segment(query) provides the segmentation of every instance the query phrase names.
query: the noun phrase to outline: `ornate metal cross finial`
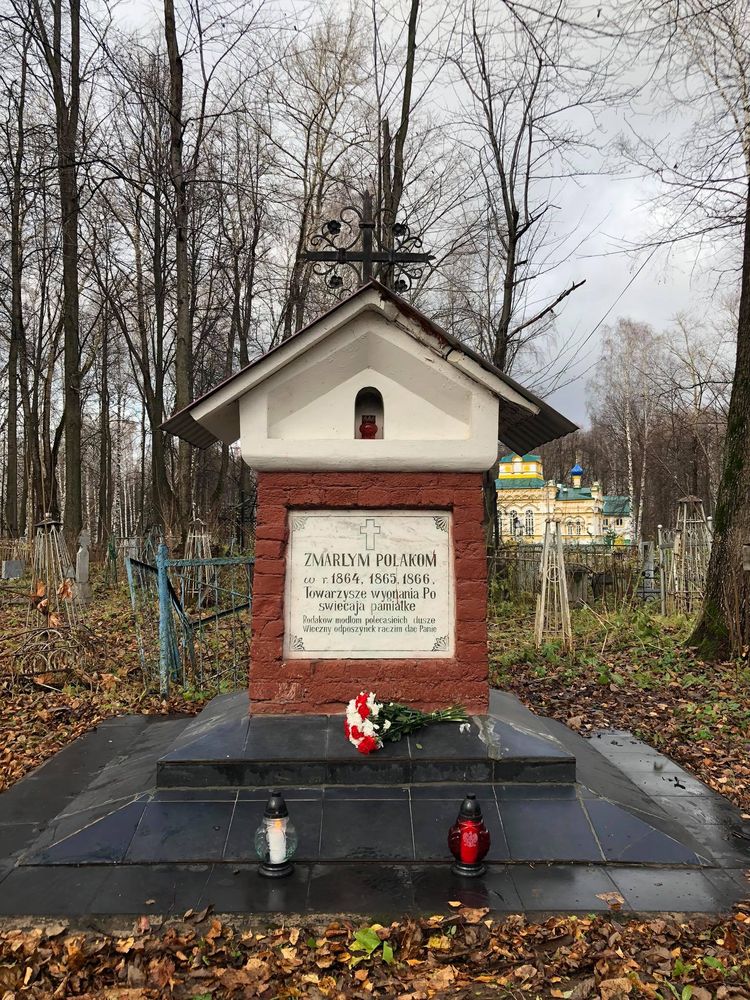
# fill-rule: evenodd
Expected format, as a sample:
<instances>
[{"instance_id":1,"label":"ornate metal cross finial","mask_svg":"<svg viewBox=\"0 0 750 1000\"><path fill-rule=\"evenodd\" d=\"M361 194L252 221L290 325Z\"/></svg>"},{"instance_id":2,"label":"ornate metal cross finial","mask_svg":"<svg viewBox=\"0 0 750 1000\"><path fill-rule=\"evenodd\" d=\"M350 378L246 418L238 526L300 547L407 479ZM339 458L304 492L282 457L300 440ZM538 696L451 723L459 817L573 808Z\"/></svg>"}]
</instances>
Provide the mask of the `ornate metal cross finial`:
<instances>
[{"instance_id":1,"label":"ornate metal cross finial","mask_svg":"<svg viewBox=\"0 0 750 1000\"><path fill-rule=\"evenodd\" d=\"M424 265L433 259L433 255L421 252L422 242L420 237L412 235L406 222L396 222L379 238L372 210L372 196L366 191L361 210L352 205L343 208L339 219L331 219L324 224L320 232L310 238L310 248L301 254L303 259L314 262L313 272L323 276L329 288L335 291L343 289L345 284L339 268L348 267L356 274L360 283L364 284L373 278L373 265L378 265L383 282L397 292L404 293L410 289L413 282L421 277Z\"/></svg>"}]
</instances>

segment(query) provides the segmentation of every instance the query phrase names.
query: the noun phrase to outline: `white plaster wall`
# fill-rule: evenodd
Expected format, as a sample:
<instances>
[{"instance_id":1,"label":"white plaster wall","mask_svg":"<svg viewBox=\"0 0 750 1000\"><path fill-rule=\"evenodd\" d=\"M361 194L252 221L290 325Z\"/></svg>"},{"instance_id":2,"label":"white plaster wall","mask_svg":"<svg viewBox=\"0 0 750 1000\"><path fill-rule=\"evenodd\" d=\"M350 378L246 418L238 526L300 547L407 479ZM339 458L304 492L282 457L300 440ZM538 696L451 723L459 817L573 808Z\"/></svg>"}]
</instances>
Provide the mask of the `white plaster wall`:
<instances>
[{"instance_id":1,"label":"white plaster wall","mask_svg":"<svg viewBox=\"0 0 750 1000\"><path fill-rule=\"evenodd\" d=\"M412 471L428 468L439 470L485 471L497 457L498 400L494 394L378 314L369 310L300 356L239 399L240 433L243 459L256 469L361 469ZM358 390L371 385L383 394L385 439L364 441L354 439L354 403Z\"/></svg>"},{"instance_id":2,"label":"white plaster wall","mask_svg":"<svg viewBox=\"0 0 750 1000\"><path fill-rule=\"evenodd\" d=\"M365 368L284 418L275 420L275 397L271 393L268 402L268 438L285 440L351 439L355 425L354 402L360 389L370 386L377 388L383 397L385 439L422 440L429 438L467 440L470 435L470 397L466 401L467 421L459 421L442 409L373 368Z\"/></svg>"}]
</instances>

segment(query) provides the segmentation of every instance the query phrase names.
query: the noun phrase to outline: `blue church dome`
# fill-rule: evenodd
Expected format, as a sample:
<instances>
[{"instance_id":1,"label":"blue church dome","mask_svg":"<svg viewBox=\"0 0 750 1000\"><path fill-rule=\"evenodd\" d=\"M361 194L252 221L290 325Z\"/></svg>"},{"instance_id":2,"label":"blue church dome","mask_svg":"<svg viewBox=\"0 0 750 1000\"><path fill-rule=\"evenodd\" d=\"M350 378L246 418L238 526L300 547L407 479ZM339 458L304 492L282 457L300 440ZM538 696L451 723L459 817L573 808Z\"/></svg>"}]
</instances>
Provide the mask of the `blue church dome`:
<instances>
[{"instance_id":1,"label":"blue church dome","mask_svg":"<svg viewBox=\"0 0 750 1000\"><path fill-rule=\"evenodd\" d=\"M577 463L570 469L570 475L582 475L584 471L582 467Z\"/></svg>"}]
</instances>

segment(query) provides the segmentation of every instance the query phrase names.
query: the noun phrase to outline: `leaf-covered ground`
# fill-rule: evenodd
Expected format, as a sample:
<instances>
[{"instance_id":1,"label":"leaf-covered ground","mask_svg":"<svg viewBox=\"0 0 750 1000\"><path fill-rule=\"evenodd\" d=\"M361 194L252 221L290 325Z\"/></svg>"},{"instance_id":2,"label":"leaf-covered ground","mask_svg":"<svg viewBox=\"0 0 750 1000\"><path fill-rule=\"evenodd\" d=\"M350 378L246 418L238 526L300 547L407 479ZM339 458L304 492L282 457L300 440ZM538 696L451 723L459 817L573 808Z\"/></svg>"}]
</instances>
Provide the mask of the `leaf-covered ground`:
<instances>
[{"instance_id":1,"label":"leaf-covered ground","mask_svg":"<svg viewBox=\"0 0 750 1000\"><path fill-rule=\"evenodd\" d=\"M750 814L750 666L745 662L705 663L686 646L691 623L683 618L662 618L653 606L640 605L615 613L584 607L573 611L574 653L564 653L558 643L549 642L537 650L533 643L533 608L502 603L496 607L490 627L491 675L493 685L514 692L530 709L564 722L583 734L605 726L626 729L653 745Z\"/></svg>"},{"instance_id":2,"label":"leaf-covered ground","mask_svg":"<svg viewBox=\"0 0 750 1000\"><path fill-rule=\"evenodd\" d=\"M201 700L175 692L167 701L144 689L131 610L126 587L100 592L89 607L86 618L89 645L78 676L61 688L50 684L32 683L20 676L14 653L26 634L28 601L21 588L3 586L0 590L0 792L72 741L108 717L133 713L153 714L194 713L200 708Z\"/></svg>"},{"instance_id":3,"label":"leaf-covered ground","mask_svg":"<svg viewBox=\"0 0 750 1000\"><path fill-rule=\"evenodd\" d=\"M0 999L79 997L126 1000L169 997L203 1000L240 997L285 998L425 998L550 997L578 1000L646 997L650 1000L729 1000L750 997L750 914L744 904L733 917L690 921L563 917L536 924L516 916L494 923L485 912L456 906L451 916L367 926L340 920L332 925L290 924L279 928L191 913L177 923L144 916L125 932L73 932L61 923L29 928L0 925ZM684 649L686 622L659 620L646 611L613 616L585 610L576 612L577 652L567 657L552 644L537 652L529 644L531 617L527 611L502 606L491 624L493 680L517 693L532 707L564 720L582 732L607 724L633 729L748 809L748 715L746 667L702 664ZM98 597L88 613L94 648L82 678L60 690L23 683L14 673L12 652L26 621L25 605L0 593L0 791L107 716L136 712L195 711L201 700L192 692L165 701L144 692L127 595L121 588Z\"/></svg>"},{"instance_id":4,"label":"leaf-covered ground","mask_svg":"<svg viewBox=\"0 0 750 1000\"><path fill-rule=\"evenodd\" d=\"M745 663L703 663L685 645L691 623L683 619L661 619L652 607L637 606L615 613L585 607L574 611L575 652L565 655L554 642L537 651L530 640L533 630L533 611L529 606L500 604L493 608L490 624L491 679L495 685L515 692L530 708L563 721L584 734L607 725L630 730L670 756L750 814L750 667ZM92 642L82 678L60 689L21 682L14 670L13 653L25 628L27 601L21 591L3 586L0 590L0 791L106 717L130 713L162 714L197 711L210 692L174 692L167 702L144 690L127 588L100 589L86 614Z\"/></svg>"},{"instance_id":5,"label":"leaf-covered ground","mask_svg":"<svg viewBox=\"0 0 750 1000\"><path fill-rule=\"evenodd\" d=\"M327 925L260 927L201 914L186 914L186 919L155 927L143 916L133 928L119 934L71 933L61 924L28 930L0 931L0 998L89 997L125 1000L167 997L213 1000L224 998L329 998L333 1000L378 997L424 1000L431 998L548 997L569 1000L639 998L654 1000L727 1000L750 997L750 921L744 911L723 920L680 922L668 918L619 923L612 919L564 917L533 924L518 916L494 923L484 910L458 909L450 916L358 927L343 920Z\"/></svg>"}]
</instances>

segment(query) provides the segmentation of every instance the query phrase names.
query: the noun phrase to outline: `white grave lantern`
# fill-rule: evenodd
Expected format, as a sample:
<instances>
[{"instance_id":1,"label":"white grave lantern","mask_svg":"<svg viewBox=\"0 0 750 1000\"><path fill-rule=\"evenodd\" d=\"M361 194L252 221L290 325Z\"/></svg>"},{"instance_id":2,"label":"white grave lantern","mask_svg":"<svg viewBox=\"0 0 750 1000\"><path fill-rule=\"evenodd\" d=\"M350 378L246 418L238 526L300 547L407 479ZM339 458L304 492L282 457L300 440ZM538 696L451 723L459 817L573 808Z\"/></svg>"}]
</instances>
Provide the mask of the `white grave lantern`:
<instances>
[{"instance_id":1,"label":"white grave lantern","mask_svg":"<svg viewBox=\"0 0 750 1000\"><path fill-rule=\"evenodd\" d=\"M273 791L267 801L263 816L255 834L255 847L259 862L259 873L267 877L285 877L293 871L293 859L297 846L297 836L295 827L289 818L288 808L281 792Z\"/></svg>"}]
</instances>

